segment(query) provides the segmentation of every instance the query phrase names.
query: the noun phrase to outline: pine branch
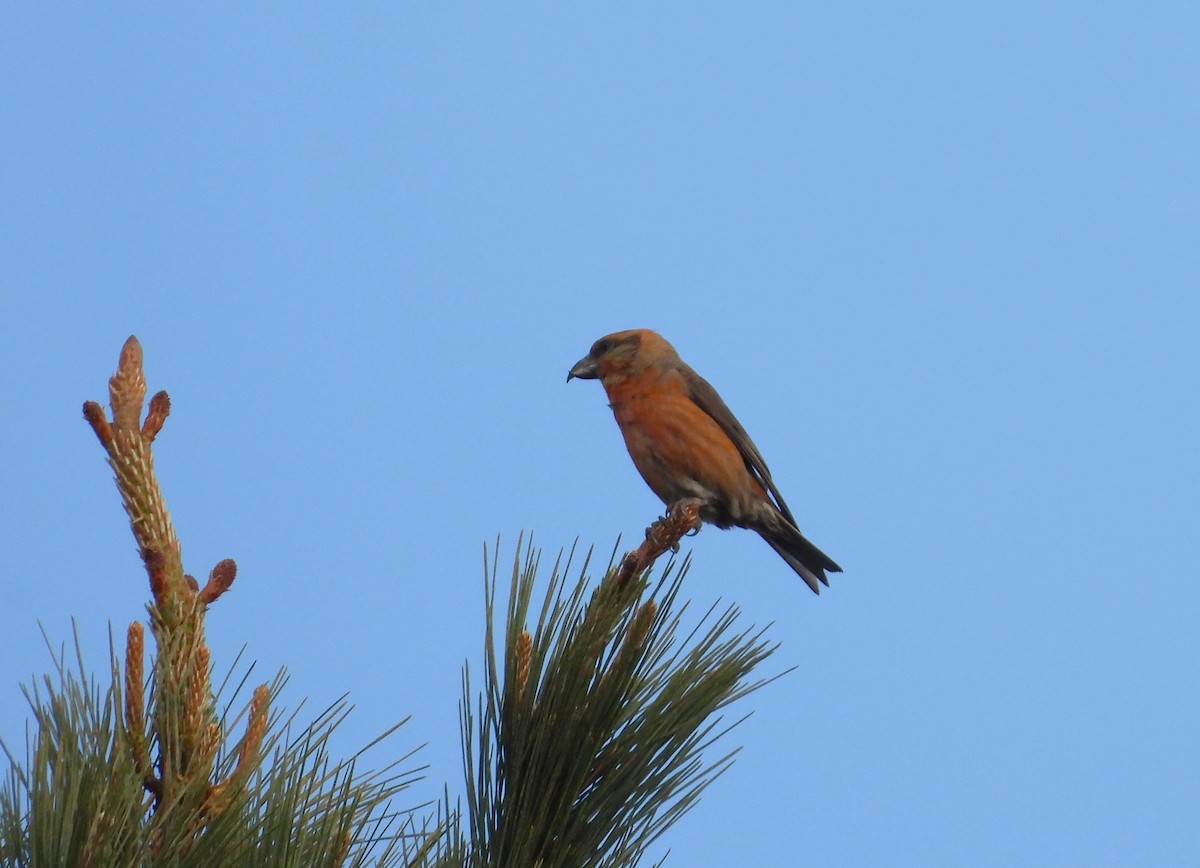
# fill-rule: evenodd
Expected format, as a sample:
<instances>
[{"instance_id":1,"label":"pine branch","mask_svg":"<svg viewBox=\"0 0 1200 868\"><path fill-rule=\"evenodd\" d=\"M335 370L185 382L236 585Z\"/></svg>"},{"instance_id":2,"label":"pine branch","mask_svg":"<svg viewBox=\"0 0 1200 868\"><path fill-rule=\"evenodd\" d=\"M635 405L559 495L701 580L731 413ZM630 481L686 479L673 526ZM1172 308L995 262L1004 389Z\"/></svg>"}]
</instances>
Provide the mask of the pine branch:
<instances>
[{"instance_id":1,"label":"pine branch","mask_svg":"<svg viewBox=\"0 0 1200 868\"><path fill-rule=\"evenodd\" d=\"M762 684L747 682L752 670L775 650L757 630L734 632L737 610L711 611L683 638L678 590L687 566L670 562L651 592L649 574L655 560L700 526L695 505L683 504L649 529L646 541L610 570L589 597L585 563L573 588L564 581L572 562L556 563L536 620L532 619L538 557L531 549L514 563L506 613L501 624L496 613L497 571L493 564L487 587L487 631L484 694L476 698L465 673L461 725L467 784L465 841L440 853L434 864L473 866L629 866L638 864L651 844L694 804L705 788L731 765L736 749L708 760L709 749L726 731L719 711Z\"/></svg>"},{"instance_id":2,"label":"pine branch","mask_svg":"<svg viewBox=\"0 0 1200 868\"><path fill-rule=\"evenodd\" d=\"M35 720L23 762L9 752L10 774L0 784L0 864L107 866L365 865L510 866L632 866L730 765L737 750L712 750L728 731L722 709L764 683L749 681L754 668L775 650L760 631L735 629L737 609L711 610L686 631L679 594L687 563L670 560L656 583L649 577L657 560L700 526L696 503L679 503L589 592L586 557L576 582L567 582L573 558L556 563L540 605L533 604L539 559L531 548L514 562L505 612L497 612L498 566L485 563L487 616L483 692L477 697L465 670L461 719L466 783L465 810L452 806L448 793L433 818L391 809L390 800L414 781L415 772L397 771L408 756L375 772L357 772L358 757L335 762L327 740L351 709L342 698L304 727L278 709L285 675L251 689L248 703L236 703L248 673L213 687L213 655L203 631L208 607L232 588L237 566L229 559L216 564L203 587L184 571L182 551L154 470L152 445L169 415L170 399L161 391L147 405L141 346L130 337L110 384L111 422L98 403L85 403L84 414L108 456L150 582L149 626L156 647L148 662L143 623L129 624L121 661L113 648L107 686L89 677L81 659L68 667L65 653L54 654L55 674L26 692Z\"/></svg>"},{"instance_id":3,"label":"pine branch","mask_svg":"<svg viewBox=\"0 0 1200 868\"><path fill-rule=\"evenodd\" d=\"M231 559L216 564L203 588L184 571L181 549L154 468L152 445L169 415L170 399L159 391L145 407L146 387L140 344L132 336L122 348L117 373L109 380L112 420L95 401L84 404L84 415L107 454L150 583L149 626L157 647L146 678L145 627L136 621L127 630L123 668L113 650L110 683L104 689L88 676L80 658L77 672L66 666L64 654L55 655L56 675L26 693L34 713L34 728L23 764L1 743L11 762L10 775L0 788L0 863L7 865L138 866L233 866L237 865L328 866L400 863L423 842L398 834L412 827L412 819L389 810L389 800L415 780L413 772L397 772L397 762L377 772L357 773L356 758L336 762L328 753L328 738L350 710L343 698L293 735L293 719L282 721L277 702L285 677L255 687L241 714L217 713L221 691L212 687L212 655L203 631L208 607L233 587L237 567Z\"/></svg>"}]
</instances>

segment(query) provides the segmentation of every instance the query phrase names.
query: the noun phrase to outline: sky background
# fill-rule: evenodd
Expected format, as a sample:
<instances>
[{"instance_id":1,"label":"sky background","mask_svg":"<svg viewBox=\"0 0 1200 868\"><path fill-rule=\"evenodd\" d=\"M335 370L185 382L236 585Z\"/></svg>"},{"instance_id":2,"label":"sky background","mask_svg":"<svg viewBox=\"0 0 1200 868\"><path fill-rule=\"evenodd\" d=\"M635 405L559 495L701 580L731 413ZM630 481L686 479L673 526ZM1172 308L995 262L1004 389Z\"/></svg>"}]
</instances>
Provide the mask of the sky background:
<instances>
[{"instance_id":1,"label":"sky background","mask_svg":"<svg viewBox=\"0 0 1200 868\"><path fill-rule=\"evenodd\" d=\"M1197 542L1200 418L1200 5L1041 3L763 4L210 4L201 9L9 3L0 18L0 369L0 534L0 736L20 748L27 708L19 686L51 668L38 625L61 643L75 618L91 665L104 671L108 632L142 615L148 589L102 451L79 414L84 399L103 400L124 338L141 339L151 391L168 389L174 410L156 444L157 465L191 573L234 557L239 580L207 620L218 669L244 645L262 680L286 664L289 705L308 697L312 714L347 691L357 708L336 742L345 756L406 715L413 715L377 763L424 743L429 777L410 792L413 804L461 787L457 718L462 663L481 660L483 545L499 536L506 564L525 530L550 562L561 548L635 540L662 508L632 468L598 383L563 381L597 336L628 327L656 328L718 389L755 439L805 532L846 569L818 599L753 533L707 529L686 544L695 561L684 592L701 611L721 597L783 644L763 672L799 668L741 704L740 761L660 843L671 865L1192 865L1200 863L1200 547Z\"/></svg>"}]
</instances>

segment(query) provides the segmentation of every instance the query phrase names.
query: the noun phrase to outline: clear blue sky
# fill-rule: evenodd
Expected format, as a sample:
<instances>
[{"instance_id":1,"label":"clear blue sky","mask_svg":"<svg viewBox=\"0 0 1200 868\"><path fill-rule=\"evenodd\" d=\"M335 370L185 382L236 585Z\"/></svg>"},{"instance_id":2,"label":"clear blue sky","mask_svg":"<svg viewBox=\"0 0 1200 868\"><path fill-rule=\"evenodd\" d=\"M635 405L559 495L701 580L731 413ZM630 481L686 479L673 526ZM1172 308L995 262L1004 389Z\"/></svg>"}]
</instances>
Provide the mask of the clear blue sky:
<instances>
[{"instance_id":1,"label":"clear blue sky","mask_svg":"<svg viewBox=\"0 0 1200 868\"><path fill-rule=\"evenodd\" d=\"M132 332L144 342L151 389L167 388L176 408L158 442L158 466L192 572L235 557L240 579L209 617L215 658L227 666L244 642L263 679L286 663L292 704L308 695L314 712L347 690L359 707L342 734L344 754L410 713L393 752L425 742L431 777L412 792L415 803L459 782L457 711L460 666L481 654L482 543L501 534L505 560L526 528L550 557L577 538L608 553L619 533L635 539L661 507L632 469L597 383L564 383L566 370L599 335L624 327L657 328L718 388L756 440L805 531L846 568L817 599L755 535L707 529L695 538L687 594L701 610L721 596L783 643L772 665L799 669L746 702L740 762L668 836L673 865L1192 865L1200 863L1200 560L1197 543L1200 352L1200 7L1192 3L668 4L606 6L221 4L198 9L10 3L0 15L0 291L3 602L0 612L0 735L19 744L26 710L18 686L49 667L37 622L62 641L75 615L92 663L103 670L108 622L122 629L141 613L147 589L102 452L78 412L83 399L103 399L121 342Z\"/></svg>"}]
</instances>

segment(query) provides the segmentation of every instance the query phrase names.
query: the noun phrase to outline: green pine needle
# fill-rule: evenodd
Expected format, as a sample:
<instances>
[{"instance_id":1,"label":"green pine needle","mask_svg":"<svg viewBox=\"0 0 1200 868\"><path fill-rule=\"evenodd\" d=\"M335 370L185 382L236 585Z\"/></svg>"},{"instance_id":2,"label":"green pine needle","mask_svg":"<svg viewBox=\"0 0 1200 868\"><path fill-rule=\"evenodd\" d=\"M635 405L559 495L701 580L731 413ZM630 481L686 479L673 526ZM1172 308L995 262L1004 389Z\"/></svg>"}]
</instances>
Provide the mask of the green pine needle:
<instances>
[{"instance_id":1,"label":"green pine needle","mask_svg":"<svg viewBox=\"0 0 1200 868\"><path fill-rule=\"evenodd\" d=\"M566 582L574 553L556 563L532 626L533 598L539 563L538 554L530 547L514 561L504 621L497 619L498 566L493 562L486 583L487 630L483 696L475 696L465 672L462 720L469 846L444 853L438 864L474 866L636 866L647 850L732 763L736 748L710 759L710 747L727 732L719 711L763 683L747 681L753 669L775 650L759 630L735 631L737 608L711 609L685 634L681 619L687 607L677 599L688 564L670 562L651 591L647 572L620 589L613 566L589 596L586 558L573 585Z\"/></svg>"}]
</instances>

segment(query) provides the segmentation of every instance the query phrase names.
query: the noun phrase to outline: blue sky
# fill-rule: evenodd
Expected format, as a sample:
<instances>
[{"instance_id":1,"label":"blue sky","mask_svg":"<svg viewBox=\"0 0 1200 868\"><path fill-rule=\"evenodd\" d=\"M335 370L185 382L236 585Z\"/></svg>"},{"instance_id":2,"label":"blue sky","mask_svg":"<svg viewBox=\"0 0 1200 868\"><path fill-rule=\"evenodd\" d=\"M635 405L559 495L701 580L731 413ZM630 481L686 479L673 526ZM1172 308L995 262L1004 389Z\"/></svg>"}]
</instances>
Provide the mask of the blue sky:
<instances>
[{"instance_id":1,"label":"blue sky","mask_svg":"<svg viewBox=\"0 0 1200 868\"><path fill-rule=\"evenodd\" d=\"M83 399L103 399L121 342L132 332L143 341L151 389L167 388L175 403L156 456L190 570L201 576L221 557L238 560L239 583L211 612L208 631L219 666L245 645L263 679L287 664L292 704L308 696L313 713L348 690L358 709L339 736L345 754L409 714L393 753L424 743L431 768L413 803L459 784L457 704L461 664L481 655L483 543L500 535L506 561L523 529L546 551L636 537L661 508L632 468L597 383L564 383L566 370L598 336L623 327L655 327L719 390L758 443L805 532L846 568L817 599L753 533L707 529L689 543L695 562L685 590L699 610L723 597L783 644L770 666L799 669L745 702L739 763L665 839L674 865L1185 865L1200 861L1198 434L1200 239L1200 12L1194 4L678 4L563 6L228 4L202 8L9 5L0 19L0 313L4 539L0 735L20 744L26 711L18 686L49 667L37 623L61 642L75 616L92 664L103 670L109 622L120 630L141 612L148 591L101 451L78 413Z\"/></svg>"}]
</instances>

